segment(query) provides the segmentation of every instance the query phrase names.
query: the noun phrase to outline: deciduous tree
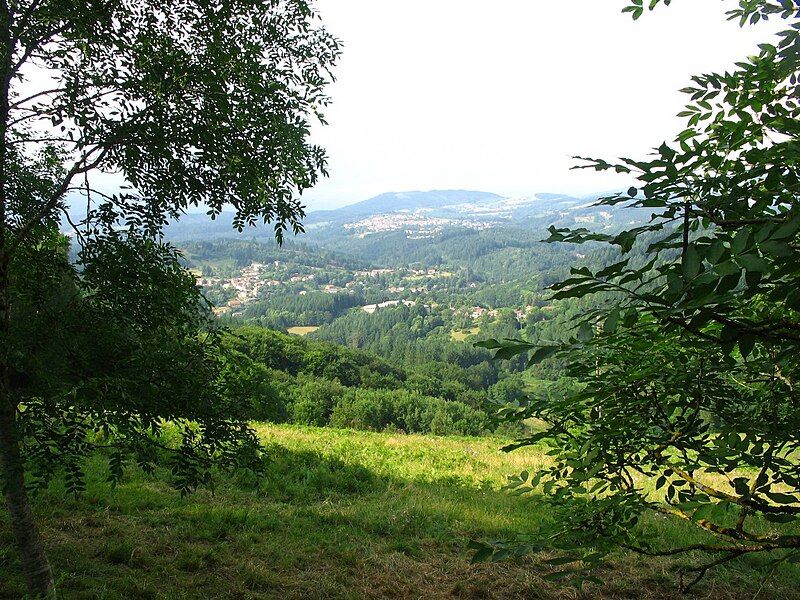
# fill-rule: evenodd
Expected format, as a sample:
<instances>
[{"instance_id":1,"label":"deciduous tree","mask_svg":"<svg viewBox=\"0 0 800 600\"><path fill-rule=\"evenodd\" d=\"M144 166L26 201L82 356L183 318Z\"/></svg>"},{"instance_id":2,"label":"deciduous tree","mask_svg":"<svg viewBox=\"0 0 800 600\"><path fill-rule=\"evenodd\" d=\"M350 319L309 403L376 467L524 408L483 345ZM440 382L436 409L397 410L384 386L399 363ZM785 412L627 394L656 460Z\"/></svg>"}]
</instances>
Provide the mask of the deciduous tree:
<instances>
[{"instance_id":1,"label":"deciduous tree","mask_svg":"<svg viewBox=\"0 0 800 600\"><path fill-rule=\"evenodd\" d=\"M159 235L166 222L191 206L205 206L212 219L230 205L237 228L263 221L272 224L279 241L286 230L300 231L303 212L298 195L325 173L325 153L308 141L310 123L328 103L324 91L339 52L338 42L323 29L309 3L303 0L185 0L178 2L111 0L0 0L0 460L6 505L32 595L53 596L53 575L32 517L25 486L25 467L44 482L59 466L66 469L68 485L77 492L81 488L80 455L104 445L115 481L129 455L145 468L153 467L158 450L169 453L175 484L183 491L208 482L213 463L242 464L256 455L253 433L238 419L234 403L224 401L230 368L203 316L204 305L191 276L180 267L177 254ZM60 217L69 218L80 252L77 267L69 264L57 233ZM95 186L97 174L114 173L129 186L115 193ZM162 434L167 420L181 434L177 447L164 443ZM66 209L69 199L86 205L85 217L76 223Z\"/></svg>"},{"instance_id":2,"label":"deciduous tree","mask_svg":"<svg viewBox=\"0 0 800 600\"><path fill-rule=\"evenodd\" d=\"M532 363L556 354L568 362L570 375L582 382L579 390L560 399L536 400L506 407L507 414L519 417L535 416L549 424L546 430L511 446L515 448L548 439L559 451L554 464L535 474L524 473L511 483L520 492L543 490L561 518L547 536L567 554L554 563L584 560L570 572L587 579L587 569L618 546L648 555L704 555L695 567L684 573L683 588L691 587L712 567L758 551L772 554L776 562L800 560L800 538L791 531L800 514L800 395L800 178L800 85L800 1L743 0L728 15L742 25L778 18L785 24L773 43L760 44L756 55L740 62L729 72L698 75L684 91L691 99L681 115L688 124L672 143L663 143L649 159L612 162L587 158L583 167L629 174L636 179L630 191L599 200L599 205L626 205L653 209L651 222L613 235L551 228L550 242L601 241L619 248L620 259L600 271L574 267L568 279L554 286L556 298L596 297L595 307L581 316L571 339L535 345L523 341L485 342L502 358L529 351ZM691 524L709 535L703 543L670 547L663 540L643 539L637 526L648 511ZM479 545L478 559L543 547L540 541L530 544ZM655 234L659 238L647 245L651 260L638 269L631 266L628 252ZM660 3L636 0L624 9L637 18Z\"/></svg>"}]
</instances>

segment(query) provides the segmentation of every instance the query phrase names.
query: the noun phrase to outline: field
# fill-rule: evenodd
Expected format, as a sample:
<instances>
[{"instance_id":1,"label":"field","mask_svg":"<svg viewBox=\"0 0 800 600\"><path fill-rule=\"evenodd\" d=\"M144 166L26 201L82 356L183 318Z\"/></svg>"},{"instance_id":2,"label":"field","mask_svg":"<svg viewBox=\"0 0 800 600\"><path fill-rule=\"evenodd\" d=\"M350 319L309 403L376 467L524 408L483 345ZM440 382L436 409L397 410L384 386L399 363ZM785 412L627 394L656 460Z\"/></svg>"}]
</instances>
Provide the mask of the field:
<instances>
[{"instance_id":1,"label":"field","mask_svg":"<svg viewBox=\"0 0 800 600\"><path fill-rule=\"evenodd\" d=\"M469 336L476 335L481 332L479 327L475 327L465 331L461 330L453 330L451 333L451 338L453 341L457 341L461 342L465 341Z\"/></svg>"},{"instance_id":2,"label":"field","mask_svg":"<svg viewBox=\"0 0 800 600\"><path fill-rule=\"evenodd\" d=\"M221 481L214 494L204 490L183 499L169 488L167 472L148 477L133 469L115 490L102 483L105 473L98 462L90 462L88 491L78 499L65 496L57 483L35 499L36 510L64 598L509 598L679 598L676 573L680 560L647 561L628 554L617 556L614 566L599 573L607 585L576 590L558 588L540 578L553 570L538 556L506 563L471 565L467 545L470 539L499 539L534 530L547 516L535 500L511 496L500 490L507 474L534 468L548 459L542 450L530 449L506 455L497 450L503 440L488 438L446 438L265 425L257 427L271 455L266 479L257 482L244 476ZM697 590L699 597L749 599L800 598L800 569L781 565L767 579L752 568L757 558L736 560L707 579ZM20 598L24 591L6 520L0 520L0 598ZM662 520L652 520L646 529L666 540L688 539L695 534Z\"/></svg>"},{"instance_id":3,"label":"field","mask_svg":"<svg viewBox=\"0 0 800 600\"><path fill-rule=\"evenodd\" d=\"M320 328L316 326L296 326L287 328L287 333L294 335L303 336L307 335L315 331Z\"/></svg>"}]
</instances>

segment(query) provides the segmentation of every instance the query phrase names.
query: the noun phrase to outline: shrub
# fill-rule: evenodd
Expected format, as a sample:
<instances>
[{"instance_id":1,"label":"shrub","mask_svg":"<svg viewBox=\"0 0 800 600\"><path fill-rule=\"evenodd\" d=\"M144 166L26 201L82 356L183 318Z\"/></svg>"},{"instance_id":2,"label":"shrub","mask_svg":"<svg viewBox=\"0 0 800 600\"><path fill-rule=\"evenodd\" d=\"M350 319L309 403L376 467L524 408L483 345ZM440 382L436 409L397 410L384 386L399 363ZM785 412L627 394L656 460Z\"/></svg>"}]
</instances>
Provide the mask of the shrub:
<instances>
[{"instance_id":1,"label":"shrub","mask_svg":"<svg viewBox=\"0 0 800 600\"><path fill-rule=\"evenodd\" d=\"M293 422L298 424L322 426L327 424L333 408L337 404L347 391L337 380L332 381L314 378L299 380L295 388L291 390L292 400L291 413Z\"/></svg>"},{"instance_id":2,"label":"shrub","mask_svg":"<svg viewBox=\"0 0 800 600\"><path fill-rule=\"evenodd\" d=\"M331 426L346 428L372 430L380 430L392 422L389 404L386 400L386 396L392 392L369 390L353 389L333 409L330 420Z\"/></svg>"},{"instance_id":3,"label":"shrub","mask_svg":"<svg viewBox=\"0 0 800 600\"><path fill-rule=\"evenodd\" d=\"M346 396L334 407L330 420L331 425L338 427L373 430L393 429L411 433L434 433L440 435L478 435L486 431L489 425L489 419L485 413L459 402L452 402L403 390L368 390L356 389Z\"/></svg>"}]
</instances>

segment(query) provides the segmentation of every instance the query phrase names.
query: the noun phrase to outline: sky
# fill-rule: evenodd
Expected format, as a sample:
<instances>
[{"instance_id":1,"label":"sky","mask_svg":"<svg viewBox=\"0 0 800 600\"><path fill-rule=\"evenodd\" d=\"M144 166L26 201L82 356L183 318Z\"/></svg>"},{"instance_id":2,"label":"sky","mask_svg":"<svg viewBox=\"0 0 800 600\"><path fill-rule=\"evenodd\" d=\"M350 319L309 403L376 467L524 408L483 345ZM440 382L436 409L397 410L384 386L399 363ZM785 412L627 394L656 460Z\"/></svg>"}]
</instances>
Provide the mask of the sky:
<instances>
[{"instance_id":1,"label":"sky","mask_svg":"<svg viewBox=\"0 0 800 600\"><path fill-rule=\"evenodd\" d=\"M743 28L725 20L724 12L737 4L732 0L678 0L635 21L619 12L627 0L318 0L315 4L326 28L343 42L343 54L335 71L338 80L327 89L334 102L325 112L330 125L313 127L311 140L328 149L330 177L302 195L310 210L341 206L390 191L441 189L474 189L512 196L549 192L583 194L629 187L633 182L620 176L570 170L574 155L614 158L618 156L641 157L682 130L682 120L676 117L688 97L676 91L688 85L692 74L723 70L756 51L756 44L769 38L777 23Z\"/></svg>"}]
</instances>

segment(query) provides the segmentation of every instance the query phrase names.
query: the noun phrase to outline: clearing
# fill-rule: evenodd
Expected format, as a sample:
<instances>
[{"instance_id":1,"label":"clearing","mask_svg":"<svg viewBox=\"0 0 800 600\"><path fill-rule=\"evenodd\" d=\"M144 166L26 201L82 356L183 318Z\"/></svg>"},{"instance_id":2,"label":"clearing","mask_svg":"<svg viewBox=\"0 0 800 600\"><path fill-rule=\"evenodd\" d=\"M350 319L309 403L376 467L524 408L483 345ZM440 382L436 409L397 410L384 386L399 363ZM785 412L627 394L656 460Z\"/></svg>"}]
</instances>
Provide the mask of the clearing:
<instances>
[{"instance_id":1,"label":"clearing","mask_svg":"<svg viewBox=\"0 0 800 600\"><path fill-rule=\"evenodd\" d=\"M320 327L316 326L296 326L287 328L287 333L294 335L303 336L307 335L316 331Z\"/></svg>"},{"instance_id":2,"label":"clearing","mask_svg":"<svg viewBox=\"0 0 800 600\"><path fill-rule=\"evenodd\" d=\"M452 330L450 338L455 341L464 342L470 336L477 335L480 331L480 327L475 327L468 330Z\"/></svg>"}]
</instances>

